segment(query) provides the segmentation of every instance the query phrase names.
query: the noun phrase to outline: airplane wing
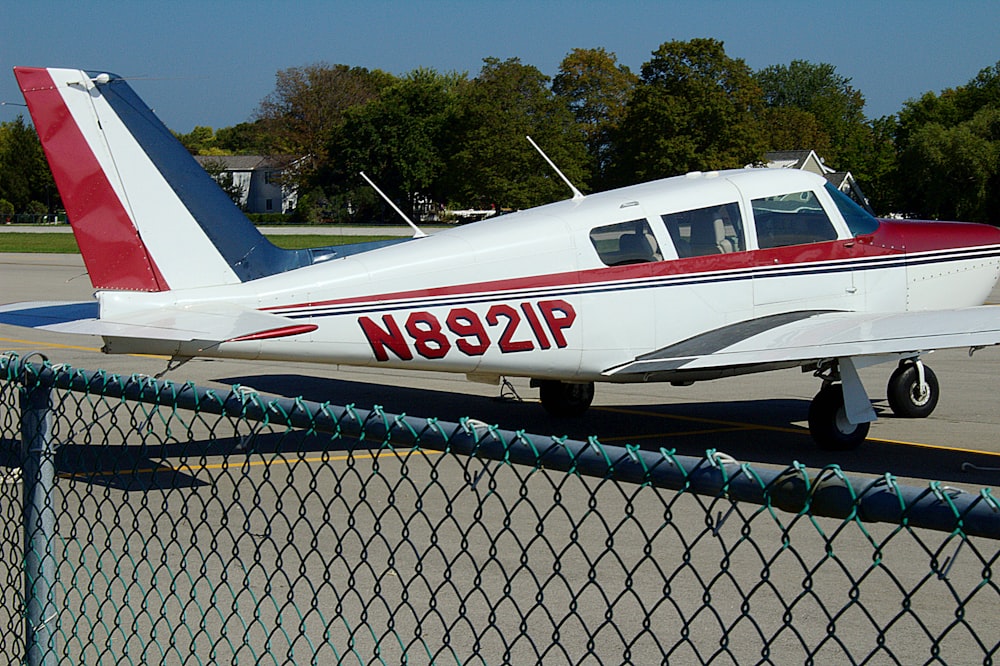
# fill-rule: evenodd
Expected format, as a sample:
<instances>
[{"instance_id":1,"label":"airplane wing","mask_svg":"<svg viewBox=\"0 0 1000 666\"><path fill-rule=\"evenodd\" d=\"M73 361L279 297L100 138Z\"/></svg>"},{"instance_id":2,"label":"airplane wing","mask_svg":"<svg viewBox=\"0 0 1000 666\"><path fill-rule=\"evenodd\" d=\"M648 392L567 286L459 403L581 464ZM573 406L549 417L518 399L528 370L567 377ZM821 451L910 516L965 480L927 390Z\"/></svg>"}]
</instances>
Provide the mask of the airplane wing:
<instances>
[{"instance_id":1,"label":"airplane wing","mask_svg":"<svg viewBox=\"0 0 1000 666\"><path fill-rule=\"evenodd\" d=\"M187 307L158 308L131 313L121 321L100 319L97 301L79 302L44 302L18 303L0 306L0 323L62 333L97 335L104 337L183 341L203 341L220 342L282 337L313 331L317 326L295 321L276 315L231 305L214 303Z\"/></svg>"},{"instance_id":2,"label":"airplane wing","mask_svg":"<svg viewBox=\"0 0 1000 666\"><path fill-rule=\"evenodd\" d=\"M945 348L974 347L1000 344L1000 307L981 306L954 310L889 313L872 313L813 311L792 312L755 319L723 327L639 356L631 361L605 370L603 374L610 377L658 372L705 370L759 365L807 363L814 360L913 353Z\"/></svg>"}]
</instances>

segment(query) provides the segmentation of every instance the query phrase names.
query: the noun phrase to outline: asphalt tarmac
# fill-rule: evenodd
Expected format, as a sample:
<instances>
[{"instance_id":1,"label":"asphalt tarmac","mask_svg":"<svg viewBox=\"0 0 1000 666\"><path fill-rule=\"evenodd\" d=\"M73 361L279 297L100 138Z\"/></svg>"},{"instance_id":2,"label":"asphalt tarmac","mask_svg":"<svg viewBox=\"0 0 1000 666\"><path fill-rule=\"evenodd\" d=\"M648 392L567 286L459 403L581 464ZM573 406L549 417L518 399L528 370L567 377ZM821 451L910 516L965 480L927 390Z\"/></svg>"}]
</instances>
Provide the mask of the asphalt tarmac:
<instances>
[{"instance_id":1,"label":"asphalt tarmac","mask_svg":"<svg viewBox=\"0 0 1000 666\"><path fill-rule=\"evenodd\" d=\"M527 379L516 378L506 387L472 383L457 375L292 363L193 360L166 374L170 380L224 388L237 383L264 393L368 408L378 404L391 412L456 421L465 415L512 430L582 439L593 435L606 444L635 444L652 450L675 449L679 454L697 456L712 448L757 468L784 468L797 461L812 469L837 464L849 475L879 476L892 472L901 483L925 487L934 480L975 492L1000 480L1000 348L980 349L971 360L965 349L936 352L925 359L938 375L942 393L937 410L926 420L895 419L887 407L884 387L893 366L874 366L861 373L879 416L866 443L851 453L821 452L811 440L806 423L809 402L819 387L819 380L795 369L676 387L668 385L598 385L594 406L583 418L568 420L547 417ZM43 300L85 300L91 296L91 286L79 255L0 254L0 303ZM100 338L61 335L0 325L0 349L26 354L39 351L52 361L90 370L155 375L168 367L163 357L102 355ZM927 574L927 552L911 550L889 563L894 575L921 581ZM871 544L840 533L835 551L862 571L871 564ZM982 659L973 641L958 641L946 651L954 664ZM875 595L868 599L865 607L876 615L898 613L898 595ZM835 612L845 589L839 575L810 577L813 583L833 586L825 600ZM927 658L920 641L906 654L909 632L903 631L894 638L903 662ZM697 510L675 516L693 535L704 529L707 514ZM776 603L755 607L753 615L761 621L782 617L782 606ZM766 551L781 544L779 534L763 534L757 526L753 535ZM300 468L292 484L306 491L311 480L308 468ZM955 611L951 608L922 615L925 621L945 622ZM971 590L980 582L981 565L964 569ZM651 646L648 653L634 652L637 663L659 659L659 647ZM823 636L826 620L797 625ZM760 658L750 640L740 658ZM546 597L546 603L558 608L566 601L557 594ZM812 532L798 548L823 544ZM607 537L606 533L593 538L598 553ZM574 632L565 632L563 641L584 640ZM471 608L465 612L489 615L489 607ZM621 551L639 553L643 546L638 542ZM443 510L425 497L426 510ZM994 618L989 604L979 617ZM835 532L840 521L829 521L826 529ZM480 562L491 545L481 544ZM700 587L687 595L697 602ZM1000 304L1000 292L995 291L991 301ZM622 496L610 490L612 504ZM581 550L589 537L579 534ZM849 636L853 625L839 627ZM586 496L572 500L586 506ZM739 530L735 519L726 529ZM787 583L794 588L798 584L794 576ZM703 640L716 641L712 631ZM546 502L544 493L534 501ZM735 543L743 537L734 531Z\"/></svg>"}]
</instances>

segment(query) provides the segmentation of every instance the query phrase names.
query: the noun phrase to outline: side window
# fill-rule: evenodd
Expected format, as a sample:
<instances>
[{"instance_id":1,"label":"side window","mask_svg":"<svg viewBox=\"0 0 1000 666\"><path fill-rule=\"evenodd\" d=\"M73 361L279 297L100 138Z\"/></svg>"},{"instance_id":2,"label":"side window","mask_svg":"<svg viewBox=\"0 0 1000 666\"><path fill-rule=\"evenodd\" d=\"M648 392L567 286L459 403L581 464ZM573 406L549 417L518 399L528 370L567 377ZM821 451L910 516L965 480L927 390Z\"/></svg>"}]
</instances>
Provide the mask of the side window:
<instances>
[{"instance_id":1,"label":"side window","mask_svg":"<svg viewBox=\"0 0 1000 666\"><path fill-rule=\"evenodd\" d=\"M639 219L626 222L594 228L590 233L590 239L602 262L608 266L612 266L659 261L663 258L659 247L646 220Z\"/></svg>"},{"instance_id":2,"label":"side window","mask_svg":"<svg viewBox=\"0 0 1000 666\"><path fill-rule=\"evenodd\" d=\"M806 191L752 200L752 207L759 247L763 249L835 240L837 236L836 230L822 206L813 192Z\"/></svg>"},{"instance_id":3,"label":"side window","mask_svg":"<svg viewBox=\"0 0 1000 666\"><path fill-rule=\"evenodd\" d=\"M661 216L680 258L701 256L742 251L746 249L744 231L738 204L733 203L667 214Z\"/></svg>"}]
</instances>

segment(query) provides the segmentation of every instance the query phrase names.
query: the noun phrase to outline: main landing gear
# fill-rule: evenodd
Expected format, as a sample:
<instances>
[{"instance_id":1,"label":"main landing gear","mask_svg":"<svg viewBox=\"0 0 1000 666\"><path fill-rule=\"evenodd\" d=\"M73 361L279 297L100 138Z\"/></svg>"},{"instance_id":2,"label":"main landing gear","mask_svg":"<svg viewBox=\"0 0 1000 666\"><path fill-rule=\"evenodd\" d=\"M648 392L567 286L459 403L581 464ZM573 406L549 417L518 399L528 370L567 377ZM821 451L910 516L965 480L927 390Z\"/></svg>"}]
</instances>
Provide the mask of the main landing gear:
<instances>
[{"instance_id":1,"label":"main landing gear","mask_svg":"<svg viewBox=\"0 0 1000 666\"><path fill-rule=\"evenodd\" d=\"M866 438L875 415L866 392L860 381L852 358L841 359L816 373L824 380L824 385L811 402L808 416L810 433L821 448L833 451L844 451L856 449ZM902 418L923 418L929 416L937 405L939 394L939 383L934 373L918 359L904 359L890 377L887 388L888 402L894 414Z\"/></svg>"},{"instance_id":2,"label":"main landing gear","mask_svg":"<svg viewBox=\"0 0 1000 666\"><path fill-rule=\"evenodd\" d=\"M856 449L866 438L870 429L870 421L853 424L847 414L842 384L837 383L825 383L810 404L808 417L809 429L814 440L822 449L832 451L844 451Z\"/></svg>"},{"instance_id":3,"label":"main landing gear","mask_svg":"<svg viewBox=\"0 0 1000 666\"><path fill-rule=\"evenodd\" d=\"M558 417L570 417L579 416L586 412L593 400L595 391L594 382L573 383L554 380L533 380L530 385L537 386L540 390L539 395L542 406L550 415Z\"/></svg>"},{"instance_id":4,"label":"main landing gear","mask_svg":"<svg viewBox=\"0 0 1000 666\"><path fill-rule=\"evenodd\" d=\"M823 380L823 385L810 404L808 419L810 433L820 448L831 451L846 451L855 449L865 441L876 415L858 374L855 359L849 357L830 360L817 370L816 375ZM938 403L939 385L936 376L919 358L903 359L888 381L887 394L889 404L895 416L903 418L924 418L932 413ZM540 400L544 409L553 417L576 417L586 412L594 398L594 383L531 379L531 386L540 388Z\"/></svg>"}]
</instances>

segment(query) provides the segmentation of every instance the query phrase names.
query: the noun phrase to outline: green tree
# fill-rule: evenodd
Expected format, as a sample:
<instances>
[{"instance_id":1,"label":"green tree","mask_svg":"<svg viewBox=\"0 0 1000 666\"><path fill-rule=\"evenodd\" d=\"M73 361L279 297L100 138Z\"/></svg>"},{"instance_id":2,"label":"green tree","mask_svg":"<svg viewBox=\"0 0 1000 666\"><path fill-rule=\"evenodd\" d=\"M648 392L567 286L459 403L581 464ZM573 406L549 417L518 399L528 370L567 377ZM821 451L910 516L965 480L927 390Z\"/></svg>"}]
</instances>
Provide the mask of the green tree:
<instances>
[{"instance_id":1,"label":"green tree","mask_svg":"<svg viewBox=\"0 0 1000 666\"><path fill-rule=\"evenodd\" d=\"M586 172L587 158L582 136L567 105L549 89L549 79L533 66L524 65L516 58L505 60L487 58L478 77L460 89L458 113L451 145L444 153L449 156L441 191L447 200L469 205L519 209L566 198L569 194L567 187L534 150L524 137L530 136L540 145L572 182L581 183Z\"/></svg>"},{"instance_id":2,"label":"green tree","mask_svg":"<svg viewBox=\"0 0 1000 666\"><path fill-rule=\"evenodd\" d=\"M195 126L190 133L184 134L173 132L176 137L192 155L198 155L207 154L209 150L213 147L215 139L215 134L213 128L208 126Z\"/></svg>"},{"instance_id":3,"label":"green tree","mask_svg":"<svg viewBox=\"0 0 1000 666\"><path fill-rule=\"evenodd\" d=\"M899 168L906 178L908 195L904 200L907 211L922 217L937 219L955 219L1000 224L1000 195L1000 108L986 107L977 112L971 120L949 127L933 122L924 124L912 132L899 157Z\"/></svg>"},{"instance_id":4,"label":"green tree","mask_svg":"<svg viewBox=\"0 0 1000 666\"><path fill-rule=\"evenodd\" d=\"M865 101L862 93L850 85L851 79L837 74L835 66L827 63L816 64L801 60L794 60L788 65L773 65L758 72L754 77L763 93L766 106L770 109L793 109L810 114L817 121L812 128L801 122L796 126L787 124L787 114L764 113L762 123L771 150L814 149L831 164L842 170L851 170L857 176L859 158L863 156L870 132L864 112ZM791 128L802 132L796 137L789 136Z\"/></svg>"},{"instance_id":5,"label":"green tree","mask_svg":"<svg viewBox=\"0 0 1000 666\"><path fill-rule=\"evenodd\" d=\"M670 176L690 171L741 167L762 158L765 146L756 120L764 99L752 73L743 60L727 57L722 42L712 39L695 39L687 42L672 41L662 44L642 67L640 81L631 99L616 142L615 178L621 184Z\"/></svg>"},{"instance_id":6,"label":"green tree","mask_svg":"<svg viewBox=\"0 0 1000 666\"><path fill-rule=\"evenodd\" d=\"M261 120L253 122L245 122L229 127L221 128L215 132L214 146L227 154L248 155L267 155L272 154L272 146L275 142L267 133Z\"/></svg>"},{"instance_id":7,"label":"green tree","mask_svg":"<svg viewBox=\"0 0 1000 666\"><path fill-rule=\"evenodd\" d=\"M606 185L607 173L611 160L611 148L614 135L624 117L628 101L639 79L627 66L619 64L615 54L606 52L603 48L589 49L576 48L563 59L558 73L553 80L552 88L556 95L565 99L584 135L587 150L592 162L591 187L602 190Z\"/></svg>"},{"instance_id":8,"label":"green tree","mask_svg":"<svg viewBox=\"0 0 1000 666\"><path fill-rule=\"evenodd\" d=\"M983 69L972 79L966 85L947 89L938 94L927 92L919 100L907 100L899 114L899 124L896 135L897 142L904 147L909 141L909 135L925 124L936 123L944 127L953 127L970 120L983 108L1000 108L1000 60L995 65Z\"/></svg>"},{"instance_id":9,"label":"green tree","mask_svg":"<svg viewBox=\"0 0 1000 666\"><path fill-rule=\"evenodd\" d=\"M26 123L19 115L14 121L0 123L0 199L7 199L14 207L16 212L24 212L32 200L44 202L51 212L60 207L58 195L42 148L34 128Z\"/></svg>"},{"instance_id":10,"label":"green tree","mask_svg":"<svg viewBox=\"0 0 1000 666\"><path fill-rule=\"evenodd\" d=\"M856 150L852 163L851 170L859 182L872 207L877 214L886 214L900 210L896 189L894 185L897 160L897 156L894 138L897 124L895 115L869 120L866 124L866 133L863 137L861 147Z\"/></svg>"},{"instance_id":11,"label":"green tree","mask_svg":"<svg viewBox=\"0 0 1000 666\"><path fill-rule=\"evenodd\" d=\"M822 157L832 154L831 139L829 134L813 113L796 107L767 107L762 110L760 114L762 132L768 151L795 150L815 150L817 154Z\"/></svg>"},{"instance_id":12,"label":"green tree","mask_svg":"<svg viewBox=\"0 0 1000 666\"><path fill-rule=\"evenodd\" d=\"M442 196L439 185L446 163L445 147L455 119L455 98L457 89L468 83L465 76L455 73L442 75L428 69L418 69L382 90L378 98L346 111L344 121L327 150L329 158L325 168L317 173L317 181L333 188L334 195L349 193L355 215L370 218L373 213L358 204L371 200L357 191L371 188L359 179L358 172L363 170L412 218L417 201L427 198L438 199Z\"/></svg>"},{"instance_id":13,"label":"green tree","mask_svg":"<svg viewBox=\"0 0 1000 666\"><path fill-rule=\"evenodd\" d=\"M898 163L895 179L895 195L900 210L914 216L941 219L960 219L1000 224L1000 62L993 66L986 68L964 86L945 90L939 95L929 91L918 100L909 100L900 112L896 135Z\"/></svg>"},{"instance_id":14,"label":"green tree","mask_svg":"<svg viewBox=\"0 0 1000 666\"><path fill-rule=\"evenodd\" d=\"M295 178L301 186L308 186L316 171L322 169L328 160L327 149L343 122L347 111L377 98L381 90L395 81L395 77L382 71L344 65L330 65L325 62L277 71L275 88L259 105L255 119L271 142L271 154L308 156L311 161L302 164Z\"/></svg>"}]
</instances>

